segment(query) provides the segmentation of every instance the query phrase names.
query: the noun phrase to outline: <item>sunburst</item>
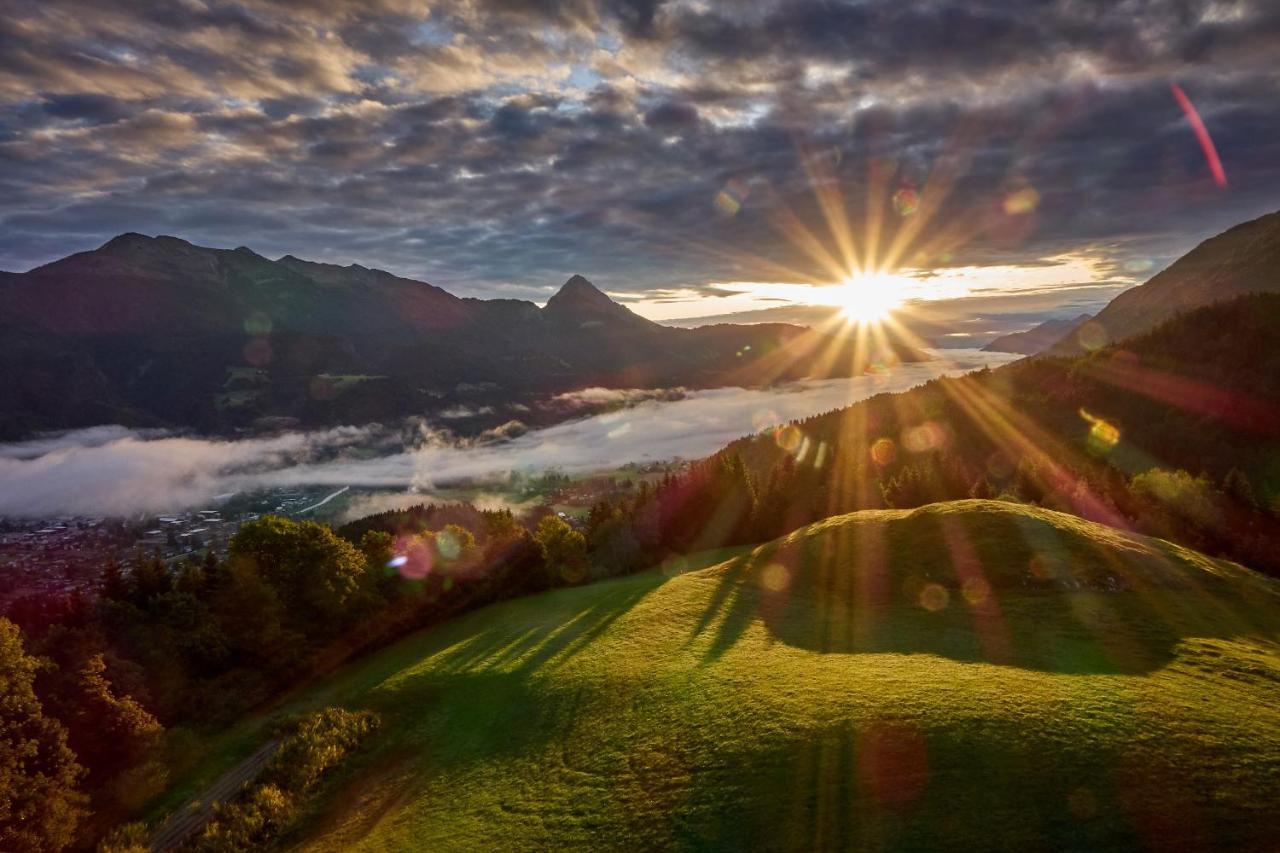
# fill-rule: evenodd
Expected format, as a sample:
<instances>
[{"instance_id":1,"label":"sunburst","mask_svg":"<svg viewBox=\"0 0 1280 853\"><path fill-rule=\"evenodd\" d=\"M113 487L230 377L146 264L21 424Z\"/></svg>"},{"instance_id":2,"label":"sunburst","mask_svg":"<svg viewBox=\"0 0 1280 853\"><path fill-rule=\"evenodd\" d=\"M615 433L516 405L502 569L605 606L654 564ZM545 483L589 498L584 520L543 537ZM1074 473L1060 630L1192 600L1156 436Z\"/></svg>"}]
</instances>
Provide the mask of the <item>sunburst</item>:
<instances>
[{"instance_id":1,"label":"sunburst","mask_svg":"<svg viewBox=\"0 0 1280 853\"><path fill-rule=\"evenodd\" d=\"M859 272L851 275L839 285L833 299L845 318L862 326L881 322L896 308L902 304L904 295L902 282L891 274L880 272Z\"/></svg>"}]
</instances>

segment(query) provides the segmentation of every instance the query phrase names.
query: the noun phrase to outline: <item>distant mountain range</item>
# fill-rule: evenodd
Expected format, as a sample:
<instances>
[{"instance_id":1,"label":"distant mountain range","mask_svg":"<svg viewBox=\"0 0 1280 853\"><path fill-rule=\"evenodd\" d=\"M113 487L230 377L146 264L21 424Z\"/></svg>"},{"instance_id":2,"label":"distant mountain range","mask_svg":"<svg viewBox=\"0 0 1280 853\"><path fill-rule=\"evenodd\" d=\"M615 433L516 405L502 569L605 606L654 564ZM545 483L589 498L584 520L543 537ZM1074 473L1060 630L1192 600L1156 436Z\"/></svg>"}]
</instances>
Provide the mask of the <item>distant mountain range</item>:
<instances>
[{"instance_id":1,"label":"distant mountain range","mask_svg":"<svg viewBox=\"0 0 1280 853\"><path fill-rule=\"evenodd\" d=\"M1090 320L1093 315L1085 313L1073 318L1050 319L1026 331L1008 334L997 338L982 348L983 351L1016 353L1027 355L1032 355L1046 350Z\"/></svg>"},{"instance_id":2,"label":"distant mountain range","mask_svg":"<svg viewBox=\"0 0 1280 853\"><path fill-rule=\"evenodd\" d=\"M538 400L584 387L637 388L752 386L800 378L857 375L876 362L917 361L930 357L901 341L879 340L860 351L851 335L831 336L789 324L721 325L679 330L646 321L576 274L541 308L529 301L462 299L438 287L365 267L315 263L288 255L273 261L243 247L229 250L200 247L174 237L130 234L22 274L0 273L0 439L13 439L36 431L107 423L188 428L214 433L256 427L358 423L448 412L462 431L484 429L516 416L530 425L566 417L563 409L539 410Z\"/></svg>"}]
</instances>

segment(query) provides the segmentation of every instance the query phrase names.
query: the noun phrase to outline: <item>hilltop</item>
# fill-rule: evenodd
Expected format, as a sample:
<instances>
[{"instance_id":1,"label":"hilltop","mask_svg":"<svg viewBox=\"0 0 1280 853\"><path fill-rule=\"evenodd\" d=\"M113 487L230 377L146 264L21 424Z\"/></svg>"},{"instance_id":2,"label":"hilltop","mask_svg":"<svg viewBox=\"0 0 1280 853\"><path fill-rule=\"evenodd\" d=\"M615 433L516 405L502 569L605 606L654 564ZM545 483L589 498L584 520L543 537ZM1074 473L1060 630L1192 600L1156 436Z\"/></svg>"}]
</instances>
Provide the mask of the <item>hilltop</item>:
<instances>
[{"instance_id":1,"label":"hilltop","mask_svg":"<svg viewBox=\"0 0 1280 853\"><path fill-rule=\"evenodd\" d=\"M272 261L243 246L232 250L201 247L175 237L123 234L101 246L22 273L0 275L0 356L8 368L0 387L0 438L18 438L33 431L113 423L219 432L285 422L306 426L383 421L450 410L473 413L455 426L475 433L515 417L537 426L532 404L550 395L588 387L643 388L750 386L801 378L857 375L875 363L929 358L901 341L857 351L852 335L829 336L784 323L679 330L645 320L576 274L542 307L527 301L462 299L441 288L358 265L336 266L286 256Z\"/></svg>"},{"instance_id":2,"label":"hilltop","mask_svg":"<svg viewBox=\"0 0 1280 853\"><path fill-rule=\"evenodd\" d=\"M908 511L863 512L832 518L750 551L706 558L707 569L672 562L659 571L494 605L399 642L291 702L284 712L333 703L377 711L387 723L382 734L296 842L299 849L532 849L592 847L626 838L630 847L687 849L960 848L1110 849L1162 844L1175 836L1184 849L1263 849L1280 829L1273 809L1280 755L1280 644L1273 615L1280 590L1272 580L1161 541L1126 534L1060 513L1000 502L963 501ZM253 729L242 728L226 739L248 754L256 743Z\"/></svg>"}]
</instances>

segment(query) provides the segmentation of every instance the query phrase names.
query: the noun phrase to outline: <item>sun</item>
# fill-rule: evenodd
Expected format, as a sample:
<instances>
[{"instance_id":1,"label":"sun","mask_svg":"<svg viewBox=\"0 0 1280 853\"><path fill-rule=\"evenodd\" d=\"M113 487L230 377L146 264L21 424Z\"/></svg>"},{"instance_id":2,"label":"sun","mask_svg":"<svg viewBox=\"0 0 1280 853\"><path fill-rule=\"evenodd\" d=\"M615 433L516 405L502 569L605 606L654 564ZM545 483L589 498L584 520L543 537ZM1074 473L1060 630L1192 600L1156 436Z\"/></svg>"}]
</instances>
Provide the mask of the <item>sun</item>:
<instances>
[{"instance_id":1,"label":"sun","mask_svg":"<svg viewBox=\"0 0 1280 853\"><path fill-rule=\"evenodd\" d=\"M876 272L854 273L839 286L834 300L846 318L860 324L871 324L881 321L895 308L901 305L903 300L902 284L892 275Z\"/></svg>"}]
</instances>

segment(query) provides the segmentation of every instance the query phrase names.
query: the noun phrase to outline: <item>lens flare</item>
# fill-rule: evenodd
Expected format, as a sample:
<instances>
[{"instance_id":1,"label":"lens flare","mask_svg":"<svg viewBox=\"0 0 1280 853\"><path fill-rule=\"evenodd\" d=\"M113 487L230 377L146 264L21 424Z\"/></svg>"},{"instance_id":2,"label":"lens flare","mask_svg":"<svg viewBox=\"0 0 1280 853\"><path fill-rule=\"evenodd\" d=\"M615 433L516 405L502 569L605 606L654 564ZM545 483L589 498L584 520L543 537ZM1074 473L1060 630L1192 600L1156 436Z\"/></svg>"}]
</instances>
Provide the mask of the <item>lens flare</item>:
<instances>
[{"instance_id":1,"label":"lens flare","mask_svg":"<svg viewBox=\"0 0 1280 853\"><path fill-rule=\"evenodd\" d=\"M750 193L750 186L748 182L740 178L734 178L729 180L713 199L713 205L720 214L731 217L738 213Z\"/></svg>"},{"instance_id":2,"label":"lens flare","mask_svg":"<svg viewBox=\"0 0 1280 853\"><path fill-rule=\"evenodd\" d=\"M1120 440L1121 436L1120 430L1110 422L1096 416L1081 408L1078 414L1091 426L1086 441L1089 451L1096 454L1103 455L1111 451Z\"/></svg>"},{"instance_id":3,"label":"lens flare","mask_svg":"<svg viewBox=\"0 0 1280 853\"><path fill-rule=\"evenodd\" d=\"M901 443L904 448L913 453L922 453L941 449L947 441L947 432L942 425L934 421L927 421L921 425L909 428L903 432Z\"/></svg>"},{"instance_id":4,"label":"lens flare","mask_svg":"<svg viewBox=\"0 0 1280 853\"><path fill-rule=\"evenodd\" d=\"M268 335L272 330L272 322L270 317L266 314L260 311L253 311L246 318L244 322L244 328L246 332L251 335Z\"/></svg>"},{"instance_id":5,"label":"lens flare","mask_svg":"<svg viewBox=\"0 0 1280 853\"><path fill-rule=\"evenodd\" d=\"M1076 338L1080 345L1091 352L1100 349L1108 343L1108 336L1106 330L1097 321L1088 321L1076 331Z\"/></svg>"},{"instance_id":6,"label":"lens flare","mask_svg":"<svg viewBox=\"0 0 1280 853\"><path fill-rule=\"evenodd\" d=\"M771 563L762 570L760 578L761 586L769 592L781 592L790 584L790 573L784 566L778 563Z\"/></svg>"},{"instance_id":7,"label":"lens flare","mask_svg":"<svg viewBox=\"0 0 1280 853\"><path fill-rule=\"evenodd\" d=\"M1201 148L1215 184L1220 187L1227 187L1227 180L1223 166L1215 145L1201 117L1189 98L1177 83L1171 83L1171 90L1177 103L1184 113Z\"/></svg>"},{"instance_id":8,"label":"lens flare","mask_svg":"<svg viewBox=\"0 0 1280 853\"><path fill-rule=\"evenodd\" d=\"M775 441L780 449L794 454L799 447L804 437L800 430L795 425L784 425L775 431Z\"/></svg>"},{"instance_id":9,"label":"lens flare","mask_svg":"<svg viewBox=\"0 0 1280 853\"><path fill-rule=\"evenodd\" d=\"M870 449L870 454L874 462L881 467L885 466L893 462L896 457L896 448L894 443L891 439L882 437L874 442Z\"/></svg>"},{"instance_id":10,"label":"lens flare","mask_svg":"<svg viewBox=\"0 0 1280 853\"><path fill-rule=\"evenodd\" d=\"M912 186L906 184L895 192L892 201L895 212L900 216L907 217L915 214L919 207L920 199L918 191Z\"/></svg>"},{"instance_id":11,"label":"lens flare","mask_svg":"<svg viewBox=\"0 0 1280 853\"><path fill-rule=\"evenodd\" d=\"M1026 186L1010 192L1003 199L1003 209L1006 214L1015 216L1028 214L1034 211L1039 205L1040 195L1034 187Z\"/></svg>"},{"instance_id":12,"label":"lens flare","mask_svg":"<svg viewBox=\"0 0 1280 853\"><path fill-rule=\"evenodd\" d=\"M931 583L924 586L919 596L919 603L921 607L932 612L937 612L944 609L948 606L950 595L946 588L936 583Z\"/></svg>"}]
</instances>

